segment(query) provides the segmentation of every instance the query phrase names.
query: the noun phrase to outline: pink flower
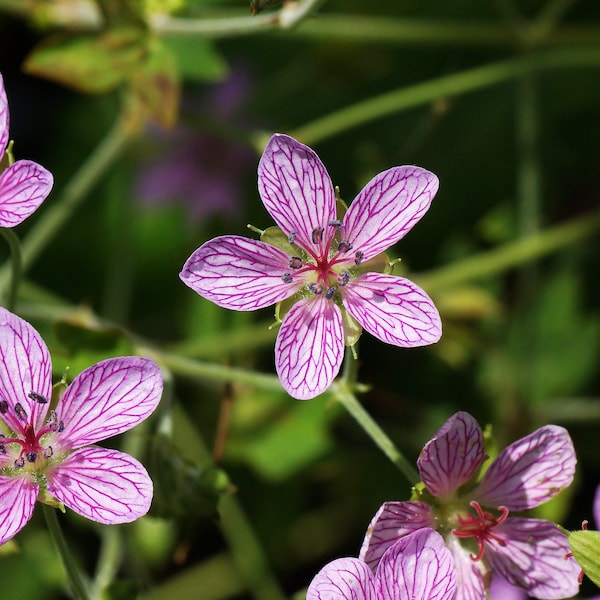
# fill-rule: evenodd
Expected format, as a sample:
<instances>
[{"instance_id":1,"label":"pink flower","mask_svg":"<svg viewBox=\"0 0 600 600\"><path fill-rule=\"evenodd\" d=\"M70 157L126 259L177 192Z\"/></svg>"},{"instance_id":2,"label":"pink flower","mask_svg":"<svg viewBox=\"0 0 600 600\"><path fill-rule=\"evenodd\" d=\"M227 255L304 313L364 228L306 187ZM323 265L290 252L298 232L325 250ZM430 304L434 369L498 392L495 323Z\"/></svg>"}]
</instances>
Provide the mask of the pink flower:
<instances>
[{"instance_id":1,"label":"pink flower","mask_svg":"<svg viewBox=\"0 0 600 600\"><path fill-rule=\"evenodd\" d=\"M343 558L335 560L327 565L315 576L307 591L307 600L452 600L456 587L456 573L451 555L439 534L431 529L421 529L398 540L387 549L378 564L375 573L362 561L354 558Z\"/></svg>"},{"instance_id":2,"label":"pink flower","mask_svg":"<svg viewBox=\"0 0 600 600\"><path fill-rule=\"evenodd\" d=\"M407 502L388 502L381 507L369 526L359 557L374 569L388 547L407 534L424 527L432 527L442 534L453 555L458 574L457 600L484 600L490 577L495 571L511 584L523 588L531 596L542 599L563 599L577 594L579 568L575 561L564 559L569 551L567 539L554 523L539 519L508 516L510 512L527 510L547 501L571 483L575 472L576 457L570 437L565 429L552 425L544 426L510 445L500 453L479 480L479 472L486 457L481 429L472 416L460 411L449 419L426 445L419 456L418 466L424 487L417 490L415 500Z\"/></svg>"},{"instance_id":3,"label":"pink flower","mask_svg":"<svg viewBox=\"0 0 600 600\"><path fill-rule=\"evenodd\" d=\"M67 389L55 409L49 408L52 389L50 356L47 347L35 329L28 323L0 307L0 411L2 435L0 441L0 545L11 538L31 519L36 499L52 504L62 503L84 517L105 524L113 524L133 521L147 512L151 503L153 486L145 469L137 460L126 454L91 444L126 431L148 417L157 406L162 392L162 378L159 368L152 360L136 357L114 358L102 361L79 374Z\"/></svg>"},{"instance_id":4,"label":"pink flower","mask_svg":"<svg viewBox=\"0 0 600 600\"><path fill-rule=\"evenodd\" d=\"M312 150L286 135L276 134L270 140L259 163L258 186L264 205L278 225L263 232L260 241L234 236L224 236L208 241L195 251L185 264L180 278L197 293L223 307L236 310L255 310L279 303L276 313L282 323L275 346L276 369L283 386L290 395L299 399L313 398L327 389L338 372L343 358L344 345L356 343L363 328L384 342L403 347L423 346L438 341L441 335L441 323L437 309L425 292L409 280L386 273L389 262L383 251L401 239L426 212L438 188L437 176L417 166L394 167L377 175L367 184L347 210L341 201L337 201L333 185L324 165Z\"/></svg>"},{"instance_id":5,"label":"pink flower","mask_svg":"<svg viewBox=\"0 0 600 600\"><path fill-rule=\"evenodd\" d=\"M14 227L22 222L36 210L49 194L53 185L53 177L45 168L34 162L27 160L19 160L8 166L5 170L0 173L0 227ZM0 74L0 159L1 161L8 146L9 138L9 110L2 77Z\"/></svg>"}]
</instances>

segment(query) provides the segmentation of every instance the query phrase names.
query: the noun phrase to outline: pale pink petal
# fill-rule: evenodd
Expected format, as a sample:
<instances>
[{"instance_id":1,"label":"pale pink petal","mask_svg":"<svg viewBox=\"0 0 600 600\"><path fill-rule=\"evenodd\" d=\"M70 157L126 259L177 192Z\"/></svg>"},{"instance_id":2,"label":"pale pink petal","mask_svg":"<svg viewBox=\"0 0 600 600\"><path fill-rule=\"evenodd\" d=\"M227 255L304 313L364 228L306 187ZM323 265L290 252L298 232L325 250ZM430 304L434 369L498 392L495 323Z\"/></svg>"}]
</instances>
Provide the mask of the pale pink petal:
<instances>
[{"instance_id":1,"label":"pale pink petal","mask_svg":"<svg viewBox=\"0 0 600 600\"><path fill-rule=\"evenodd\" d=\"M367 184L351 204L344 218L343 237L351 243L354 251L362 251L364 260L368 260L393 245L409 231L427 211L438 189L439 183L438 179L433 173L416 166L403 166L392 168L377 175Z\"/></svg>"},{"instance_id":2,"label":"pale pink petal","mask_svg":"<svg viewBox=\"0 0 600 600\"><path fill-rule=\"evenodd\" d=\"M290 395L297 399L308 399L316 397L328 388L339 371L343 356L344 348L342 319L340 311L333 301L327 299L323 296L315 296L296 303L285 317L278 334L275 346L276 369L283 386Z\"/></svg>"},{"instance_id":3,"label":"pale pink petal","mask_svg":"<svg viewBox=\"0 0 600 600\"><path fill-rule=\"evenodd\" d=\"M31 519L38 493L38 485L34 483L28 475L21 477L10 477L0 476L0 546L16 535L27 523Z\"/></svg>"},{"instance_id":4,"label":"pale pink petal","mask_svg":"<svg viewBox=\"0 0 600 600\"><path fill-rule=\"evenodd\" d=\"M374 576L368 567L360 560L353 558L340 558L329 563L315 576L307 590L306 600L383 600L376 593L375 589Z\"/></svg>"},{"instance_id":5,"label":"pale pink petal","mask_svg":"<svg viewBox=\"0 0 600 600\"><path fill-rule=\"evenodd\" d=\"M303 283L289 266L290 257L283 251L266 243L237 236L222 236L209 241L196 250L186 262L179 277L198 294L222 307L237 310L253 310L270 306L292 295ZM289 279L294 279L289 283L285 283Z\"/></svg>"},{"instance_id":6,"label":"pale pink petal","mask_svg":"<svg viewBox=\"0 0 600 600\"><path fill-rule=\"evenodd\" d=\"M32 214L47 197L53 186L53 175L39 164L28 160L19 160L10 166L0 174L0 227L13 227L19 224Z\"/></svg>"},{"instance_id":7,"label":"pale pink petal","mask_svg":"<svg viewBox=\"0 0 600 600\"><path fill-rule=\"evenodd\" d=\"M455 600L485 600L485 591L484 578L487 574L487 570L481 561L473 561L470 552L463 548L458 539L454 536L450 534L446 539L446 543L452 554L457 572L457 584Z\"/></svg>"},{"instance_id":8,"label":"pale pink petal","mask_svg":"<svg viewBox=\"0 0 600 600\"><path fill-rule=\"evenodd\" d=\"M148 417L159 403L162 393L162 375L158 366L150 359L131 356L107 359L81 372L68 387L57 407L58 420L64 424L64 430L56 435L59 448L54 448L55 452L65 449L73 449L105 439L128 430Z\"/></svg>"},{"instance_id":9,"label":"pale pink petal","mask_svg":"<svg viewBox=\"0 0 600 600\"><path fill-rule=\"evenodd\" d=\"M416 347L435 343L440 339L442 331L440 316L433 302L423 290L408 279L378 273L368 272L350 281L343 289L343 302L349 313L370 333L384 342L403 347Z\"/></svg>"},{"instance_id":10,"label":"pale pink petal","mask_svg":"<svg viewBox=\"0 0 600 600\"><path fill-rule=\"evenodd\" d=\"M31 423L36 430L47 413L49 407L47 403L35 401L29 396L32 391L49 401L51 393L51 360L47 347L38 332L28 323L0 306L0 399L7 402L7 411L0 416L15 432L23 432L26 423ZM15 407L18 403L22 408L22 418L18 417Z\"/></svg>"},{"instance_id":11,"label":"pale pink petal","mask_svg":"<svg viewBox=\"0 0 600 600\"><path fill-rule=\"evenodd\" d=\"M576 561L565 556L571 551L566 536L560 532L554 523L538 519L518 518L511 517L493 529L494 536L487 536L485 555L492 569L496 571L510 583L523 588L532 596L544 600L555 600L572 597L577 594L579 587L578 579L580 568Z\"/></svg>"},{"instance_id":12,"label":"pale pink petal","mask_svg":"<svg viewBox=\"0 0 600 600\"><path fill-rule=\"evenodd\" d=\"M74 451L61 463L48 472L48 491L56 498L77 513L91 520L106 524L114 524L130 522L146 514L149 509L153 494L153 484L142 464L132 457L124 453L95 446L91 446Z\"/></svg>"},{"instance_id":13,"label":"pale pink petal","mask_svg":"<svg viewBox=\"0 0 600 600\"><path fill-rule=\"evenodd\" d=\"M476 420L469 414L465 412L458 412L445 423L425 446L421 452L417 462L422 481L433 495L439 497L452 496L459 487L471 479L478 471L485 459L485 453L482 432Z\"/></svg>"},{"instance_id":14,"label":"pale pink petal","mask_svg":"<svg viewBox=\"0 0 600 600\"><path fill-rule=\"evenodd\" d=\"M2 75L0 73L0 158L1 160L9 140L9 109Z\"/></svg>"},{"instance_id":15,"label":"pale pink petal","mask_svg":"<svg viewBox=\"0 0 600 600\"><path fill-rule=\"evenodd\" d=\"M399 539L419 529L435 527L435 518L429 505L422 502L407 501L405 502L387 502L382 505L371 521L368 528L360 551L359 558L369 565L370 569L375 570L383 554Z\"/></svg>"},{"instance_id":16,"label":"pale pink petal","mask_svg":"<svg viewBox=\"0 0 600 600\"><path fill-rule=\"evenodd\" d=\"M512 585L499 575L493 575L492 582L489 588L488 592L491 600L527 600L528 596L522 588Z\"/></svg>"},{"instance_id":17,"label":"pale pink petal","mask_svg":"<svg viewBox=\"0 0 600 600\"><path fill-rule=\"evenodd\" d=\"M316 246L312 239L314 229L323 228L322 240L316 244L318 256L322 255L335 231L328 223L336 219L336 205L333 185L329 175L322 162L313 150L284 134L275 134L268 143L259 163L258 172L258 189L264 205L279 227L288 235L295 231L295 241L309 251Z\"/></svg>"},{"instance_id":18,"label":"pale pink petal","mask_svg":"<svg viewBox=\"0 0 600 600\"><path fill-rule=\"evenodd\" d=\"M593 511L595 523L595 527L597 530L600 529L600 486L598 486L596 490L594 502L593 507Z\"/></svg>"},{"instance_id":19,"label":"pale pink petal","mask_svg":"<svg viewBox=\"0 0 600 600\"><path fill-rule=\"evenodd\" d=\"M383 556L376 570L376 585L378 589L378 599L419 600L453 600L456 588L456 571L451 553L446 547L440 534L429 528L425 528L412 533L396 542Z\"/></svg>"},{"instance_id":20,"label":"pale pink petal","mask_svg":"<svg viewBox=\"0 0 600 600\"><path fill-rule=\"evenodd\" d=\"M498 507L503 505L512 511L520 511L534 507L551 499L563 489L571 484L575 472L576 458L574 449L570 436L564 428L553 425L547 425L506 447L495 460L485 474L480 484L471 496L483 505Z\"/></svg>"}]
</instances>

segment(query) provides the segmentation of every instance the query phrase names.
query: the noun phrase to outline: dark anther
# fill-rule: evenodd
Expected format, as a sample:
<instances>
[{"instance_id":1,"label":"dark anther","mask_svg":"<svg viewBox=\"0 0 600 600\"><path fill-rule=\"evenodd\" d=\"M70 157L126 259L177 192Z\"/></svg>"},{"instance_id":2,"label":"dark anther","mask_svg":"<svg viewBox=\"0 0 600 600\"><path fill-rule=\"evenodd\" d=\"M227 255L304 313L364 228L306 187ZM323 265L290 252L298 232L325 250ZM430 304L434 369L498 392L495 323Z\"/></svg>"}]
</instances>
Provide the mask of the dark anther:
<instances>
[{"instance_id":1,"label":"dark anther","mask_svg":"<svg viewBox=\"0 0 600 600\"><path fill-rule=\"evenodd\" d=\"M27 453L26 454L27 461L31 463L35 463L37 459L37 452L32 451Z\"/></svg>"},{"instance_id":2,"label":"dark anther","mask_svg":"<svg viewBox=\"0 0 600 600\"><path fill-rule=\"evenodd\" d=\"M5 400L0 400L0 414L6 414L8 411L9 405L8 407L8 402Z\"/></svg>"},{"instance_id":3,"label":"dark anther","mask_svg":"<svg viewBox=\"0 0 600 600\"><path fill-rule=\"evenodd\" d=\"M65 426L63 421L60 421L59 426L58 424L57 432L59 433L63 431L64 431Z\"/></svg>"},{"instance_id":4,"label":"dark anther","mask_svg":"<svg viewBox=\"0 0 600 600\"><path fill-rule=\"evenodd\" d=\"M0 454L5 455L7 453L6 449L4 445L0 445Z\"/></svg>"},{"instance_id":5,"label":"dark anther","mask_svg":"<svg viewBox=\"0 0 600 600\"><path fill-rule=\"evenodd\" d=\"M54 455L52 446L48 446L44 451L43 455L45 459L48 459Z\"/></svg>"},{"instance_id":6,"label":"dark anther","mask_svg":"<svg viewBox=\"0 0 600 600\"><path fill-rule=\"evenodd\" d=\"M291 231L289 235L288 236L288 243L290 244L294 244L295 242L296 237L297 233L296 231Z\"/></svg>"},{"instance_id":7,"label":"dark anther","mask_svg":"<svg viewBox=\"0 0 600 600\"><path fill-rule=\"evenodd\" d=\"M28 397L32 400L41 404L45 404L48 403L48 399L44 397L44 396L33 391L31 391L28 395Z\"/></svg>"},{"instance_id":8,"label":"dark anther","mask_svg":"<svg viewBox=\"0 0 600 600\"><path fill-rule=\"evenodd\" d=\"M281 278L284 283L291 283L293 282L293 278L291 274L290 273L286 273L281 276Z\"/></svg>"},{"instance_id":9,"label":"dark anther","mask_svg":"<svg viewBox=\"0 0 600 600\"><path fill-rule=\"evenodd\" d=\"M348 271L344 271L344 272L338 275L338 285L343 287L344 286L349 282L350 278L350 274Z\"/></svg>"},{"instance_id":10,"label":"dark anther","mask_svg":"<svg viewBox=\"0 0 600 600\"><path fill-rule=\"evenodd\" d=\"M288 266L293 269L298 269L302 268L303 264L303 262L301 258L295 256L291 257L288 262Z\"/></svg>"},{"instance_id":11,"label":"dark anther","mask_svg":"<svg viewBox=\"0 0 600 600\"><path fill-rule=\"evenodd\" d=\"M314 282L309 285L309 290L315 294L320 295L323 291L323 287L320 283Z\"/></svg>"},{"instance_id":12,"label":"dark anther","mask_svg":"<svg viewBox=\"0 0 600 600\"><path fill-rule=\"evenodd\" d=\"M312 242L316 244L322 241L323 237L323 233L324 229L321 227L316 227L312 232Z\"/></svg>"},{"instance_id":13,"label":"dark anther","mask_svg":"<svg viewBox=\"0 0 600 600\"><path fill-rule=\"evenodd\" d=\"M342 226L342 222L339 220L333 220L328 223L328 225L332 227L339 228Z\"/></svg>"},{"instance_id":14,"label":"dark anther","mask_svg":"<svg viewBox=\"0 0 600 600\"><path fill-rule=\"evenodd\" d=\"M21 404L17 403L14 408L15 411L20 420L25 421L27 421L27 414L25 410Z\"/></svg>"},{"instance_id":15,"label":"dark anther","mask_svg":"<svg viewBox=\"0 0 600 600\"><path fill-rule=\"evenodd\" d=\"M21 456L18 460L17 458L14 462L14 466L17 468L20 468L24 466L25 464L25 460L23 456Z\"/></svg>"},{"instance_id":16,"label":"dark anther","mask_svg":"<svg viewBox=\"0 0 600 600\"><path fill-rule=\"evenodd\" d=\"M344 253L349 252L352 248L352 244L347 241L341 241L338 245L338 251Z\"/></svg>"},{"instance_id":17,"label":"dark anther","mask_svg":"<svg viewBox=\"0 0 600 600\"><path fill-rule=\"evenodd\" d=\"M328 288L327 289L325 293L325 297L330 300L331 299L334 297L337 291L337 285L336 287L335 285Z\"/></svg>"},{"instance_id":18,"label":"dark anther","mask_svg":"<svg viewBox=\"0 0 600 600\"><path fill-rule=\"evenodd\" d=\"M357 251L355 254L355 263L356 265L360 265L362 263L363 257L363 252L361 251Z\"/></svg>"}]
</instances>

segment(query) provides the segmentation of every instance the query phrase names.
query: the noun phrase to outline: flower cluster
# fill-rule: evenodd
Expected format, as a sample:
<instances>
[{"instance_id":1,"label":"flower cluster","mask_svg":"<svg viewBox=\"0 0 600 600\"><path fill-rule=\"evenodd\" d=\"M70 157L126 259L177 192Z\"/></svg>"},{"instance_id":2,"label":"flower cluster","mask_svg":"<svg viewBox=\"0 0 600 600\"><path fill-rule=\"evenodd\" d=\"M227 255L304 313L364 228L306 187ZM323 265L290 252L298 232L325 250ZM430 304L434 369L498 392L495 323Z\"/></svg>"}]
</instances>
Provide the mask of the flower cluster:
<instances>
[{"instance_id":1,"label":"flower cluster","mask_svg":"<svg viewBox=\"0 0 600 600\"><path fill-rule=\"evenodd\" d=\"M292 396L299 399L313 398L327 389L340 369L345 345L354 345L363 328L386 343L404 347L412 347L435 343L441 337L441 322L437 309L425 292L411 281L388 273L389 261L383 252L406 235L428 209L438 188L438 179L433 173L416 166L394 167L375 176L362 190L348 208L338 199L329 175L320 159L311 149L288 136L279 134L272 136L258 166L258 189L264 205L279 227L264 230L260 241L229 235L210 240L197 249L186 262L179 277L200 295L225 308L245 311L258 309L279 303L276 314L282 322L275 345L276 370L285 389Z\"/></svg>"},{"instance_id":2,"label":"flower cluster","mask_svg":"<svg viewBox=\"0 0 600 600\"><path fill-rule=\"evenodd\" d=\"M149 416L157 406L162 394L162 377L158 366L152 360L136 357L127 357L107 359L85 370L76 377L53 409L50 354L42 338L30 324L4 309L0 308L0 496L0 545L11 538L31 519L36 499L55 505L62 503L84 517L105 524L113 524L133 521L148 511L152 497L152 482L143 466L134 458L120 451L106 449L92 444L128 430Z\"/></svg>"},{"instance_id":3,"label":"flower cluster","mask_svg":"<svg viewBox=\"0 0 600 600\"><path fill-rule=\"evenodd\" d=\"M50 193L53 183L53 178L50 172L40 165L32 161L26 160L19 160L13 163L7 152L9 141L9 109L2 76L0 74L0 161L5 155L8 166L0 173L0 227L13 227L21 223L35 211Z\"/></svg>"}]
</instances>

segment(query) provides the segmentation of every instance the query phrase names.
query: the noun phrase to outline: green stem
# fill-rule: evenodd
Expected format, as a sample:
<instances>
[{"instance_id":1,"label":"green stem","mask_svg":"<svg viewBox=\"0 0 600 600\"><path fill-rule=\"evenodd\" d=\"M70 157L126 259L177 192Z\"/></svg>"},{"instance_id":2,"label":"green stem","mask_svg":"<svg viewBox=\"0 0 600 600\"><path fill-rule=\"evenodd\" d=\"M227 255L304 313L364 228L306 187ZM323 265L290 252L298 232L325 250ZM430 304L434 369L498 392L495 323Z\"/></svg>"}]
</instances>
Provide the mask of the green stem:
<instances>
[{"instance_id":1,"label":"green stem","mask_svg":"<svg viewBox=\"0 0 600 600\"><path fill-rule=\"evenodd\" d=\"M100 600L105 597L105 592L114 580L120 565L123 552L120 537L121 533L118 527L107 526L102 528L101 533L101 540L102 542L95 575L92 587L91 596L92 600Z\"/></svg>"},{"instance_id":2,"label":"green stem","mask_svg":"<svg viewBox=\"0 0 600 600\"><path fill-rule=\"evenodd\" d=\"M9 311L14 312L17 300L18 290L22 275L22 258L20 241L18 237L12 229L6 228L0 228L0 232L8 243L10 249L11 259L11 281L9 290L7 294L6 307Z\"/></svg>"},{"instance_id":3,"label":"green stem","mask_svg":"<svg viewBox=\"0 0 600 600\"><path fill-rule=\"evenodd\" d=\"M522 56L445 76L422 83L398 89L352 105L291 131L289 134L309 145L322 141L354 127L445 97L450 97L486 88L521 76L529 71L580 66L600 66L600 48L576 48L564 50L554 50L526 56Z\"/></svg>"},{"instance_id":4,"label":"green stem","mask_svg":"<svg viewBox=\"0 0 600 600\"><path fill-rule=\"evenodd\" d=\"M70 552L60 526L56 513L56 509L46 504L42 504L43 511L51 538L59 555L71 585L74 596L77 600L89 600L89 595L80 572Z\"/></svg>"}]
</instances>

